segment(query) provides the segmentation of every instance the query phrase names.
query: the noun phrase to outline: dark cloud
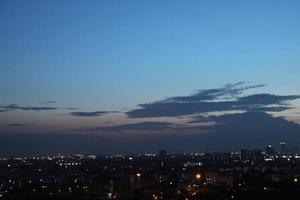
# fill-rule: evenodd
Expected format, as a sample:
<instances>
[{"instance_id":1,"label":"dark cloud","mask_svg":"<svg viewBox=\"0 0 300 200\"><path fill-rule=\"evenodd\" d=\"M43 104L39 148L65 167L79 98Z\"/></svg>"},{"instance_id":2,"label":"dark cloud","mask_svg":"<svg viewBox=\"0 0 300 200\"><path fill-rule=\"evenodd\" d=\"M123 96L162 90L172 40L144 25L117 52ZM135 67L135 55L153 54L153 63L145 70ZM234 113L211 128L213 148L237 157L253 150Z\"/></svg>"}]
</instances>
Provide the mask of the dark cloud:
<instances>
[{"instance_id":1,"label":"dark cloud","mask_svg":"<svg viewBox=\"0 0 300 200\"><path fill-rule=\"evenodd\" d=\"M126 124L115 126L100 127L88 128L83 128L79 130L82 131L99 131L118 132L128 130L148 131L159 131L168 129L172 128L172 123L162 122L142 122L140 123Z\"/></svg>"},{"instance_id":2,"label":"dark cloud","mask_svg":"<svg viewBox=\"0 0 300 200\"><path fill-rule=\"evenodd\" d=\"M56 102L57 101L47 100L40 103L43 104L55 104Z\"/></svg>"},{"instance_id":3,"label":"dark cloud","mask_svg":"<svg viewBox=\"0 0 300 200\"><path fill-rule=\"evenodd\" d=\"M64 109L71 110L77 110L77 108L73 107L69 107Z\"/></svg>"},{"instance_id":4,"label":"dark cloud","mask_svg":"<svg viewBox=\"0 0 300 200\"><path fill-rule=\"evenodd\" d=\"M11 104L4 106L0 106L1 109L0 112L6 112L16 110L33 111L40 111L55 110L62 109L71 110L75 110L78 108L71 107L61 108L57 107L43 106L20 106L16 104ZM53 104L57 102L53 101L45 101L45 102L40 103L45 105L48 104Z\"/></svg>"},{"instance_id":5,"label":"dark cloud","mask_svg":"<svg viewBox=\"0 0 300 200\"><path fill-rule=\"evenodd\" d=\"M238 99L238 102L243 105L266 105L279 104L283 104L285 101L299 99L300 97L300 95L294 95L282 96L267 94L256 94L252 95L244 97Z\"/></svg>"},{"instance_id":6,"label":"dark cloud","mask_svg":"<svg viewBox=\"0 0 300 200\"><path fill-rule=\"evenodd\" d=\"M264 148L269 144L275 145L282 141L286 141L290 147L294 147L300 143L300 139L299 135L300 125L288 121L281 117L274 117L263 112L245 112L245 113L222 115L224 116L211 116L203 118L204 120L217 122L214 125L206 127L203 126L189 127L184 128L175 126L171 124L166 125L154 123L150 129L161 129L162 133L165 130L173 130L174 134L149 134L139 138L128 135L118 134L111 138L99 137L88 134L84 135L64 134L0 134L0 154L5 155L30 155L65 153L91 153L95 154L118 153L133 153L157 152L158 149L165 149L171 152L192 152L215 151L236 151L242 148ZM124 127L112 128L109 130L125 130L141 130L141 135L145 126L150 125L141 123L138 125L124 125ZM198 130L200 134L195 134ZM207 132L202 133L205 129ZM194 134L187 134L192 132Z\"/></svg>"},{"instance_id":7,"label":"dark cloud","mask_svg":"<svg viewBox=\"0 0 300 200\"><path fill-rule=\"evenodd\" d=\"M38 106L20 106L16 104L11 104L6 106L1 106L2 109L6 109L6 111L15 110L19 110L34 111L50 110L55 110L59 108L54 107Z\"/></svg>"},{"instance_id":8,"label":"dark cloud","mask_svg":"<svg viewBox=\"0 0 300 200\"><path fill-rule=\"evenodd\" d=\"M93 117L102 116L106 114L113 113L119 113L116 111L94 111L92 112L74 112L68 113L71 115L77 117Z\"/></svg>"},{"instance_id":9,"label":"dark cloud","mask_svg":"<svg viewBox=\"0 0 300 200\"><path fill-rule=\"evenodd\" d=\"M11 124L7 124L6 127L27 127L32 125L30 124L24 124L18 123L15 123Z\"/></svg>"},{"instance_id":10,"label":"dark cloud","mask_svg":"<svg viewBox=\"0 0 300 200\"><path fill-rule=\"evenodd\" d=\"M133 118L154 117L174 117L219 111L227 111L242 110L246 111L257 110L275 112L283 111L291 108L286 105L286 101L299 99L300 95L293 95L285 96L266 94L257 94L241 97L242 92L254 88L263 87L263 85L244 86L244 82L238 82L240 83L226 85L222 88L214 89L202 90L195 94L190 96L173 97L151 103L141 104L140 108L132 110L126 113L129 117Z\"/></svg>"},{"instance_id":11,"label":"dark cloud","mask_svg":"<svg viewBox=\"0 0 300 200\"><path fill-rule=\"evenodd\" d=\"M20 129L24 130L28 127L34 126L33 125L33 124L17 123L12 123L8 124L4 124L0 125L0 134L1 134L13 131L14 133L17 130L22 130Z\"/></svg>"},{"instance_id":12,"label":"dark cloud","mask_svg":"<svg viewBox=\"0 0 300 200\"><path fill-rule=\"evenodd\" d=\"M115 126L95 127L82 128L76 131L91 133L84 136L80 135L62 135L58 134L50 135L11 135L6 134L8 129L0 132L0 152L5 154L30 153L64 152L68 153L73 152L84 152L103 153L120 152L124 153L129 152L153 152L163 148L173 152L206 151L215 151L238 150L241 148L262 148L268 144L277 144L281 141L286 141L290 145L296 145L300 143L300 125L289 121L281 117L275 117L265 112L278 112L291 109L287 101L299 99L298 95L251 94L253 95L242 96L244 91L254 88L262 87L265 85L257 85L247 86L242 82L226 85L220 88L214 89L202 90L193 95L172 97L159 101L140 105L141 108L132 110L126 113L131 118L155 117L172 116L180 119L187 117L184 115L191 115L195 116L192 121L181 125L165 122L143 122L119 125ZM5 106L0 106L4 112L10 110L50 110L59 108L43 107L22 107L15 104ZM116 112L106 111L80 112L71 112L70 115L77 117L95 117ZM111 139L92 136L90 135L98 132L122 132L122 134L115 134ZM207 116L210 112L219 111L239 111L241 110L245 112L233 114L226 114L219 116ZM25 124L8 124L1 127L16 127L29 126ZM141 138L130 135L132 131L137 131L141 134ZM200 125L204 122L214 122L209 125ZM156 134L151 134L153 130ZM110 120L105 123L111 123Z\"/></svg>"},{"instance_id":13,"label":"dark cloud","mask_svg":"<svg viewBox=\"0 0 300 200\"><path fill-rule=\"evenodd\" d=\"M243 86L245 82L237 82L239 83L232 84L228 84L223 87L215 89L200 90L195 94L188 96L180 96L168 98L160 102L168 102L187 103L193 103L207 101L221 99L231 99L240 95L243 91L255 88L263 87L266 86L262 84L249 86Z\"/></svg>"},{"instance_id":14,"label":"dark cloud","mask_svg":"<svg viewBox=\"0 0 300 200\"><path fill-rule=\"evenodd\" d=\"M211 120L216 122L216 125L207 127L205 129L211 132L202 138L203 145L209 145L212 149L216 143L222 149L232 147L254 147L267 145L268 143L277 144L281 141L287 141L291 144L296 144L300 141L299 135L300 125L293 122L288 121L282 117L273 117L272 115L262 112L255 112L252 111L243 113L235 114L231 114L219 116L213 116L209 117ZM204 127L197 127L202 129Z\"/></svg>"},{"instance_id":15,"label":"dark cloud","mask_svg":"<svg viewBox=\"0 0 300 200\"><path fill-rule=\"evenodd\" d=\"M202 126L190 127L179 130L184 134L178 135L174 141L176 146L170 145L170 147L179 151L186 151L186 149L193 151L215 151L238 150L242 148L263 148L269 144L276 145L285 140L292 147L298 145L300 141L300 125L296 123L289 121L282 117L274 117L271 115L263 112L251 111L247 112L234 114L228 114L220 116L213 116L205 117L201 116L198 118L199 122L210 121L215 122L214 125L208 126ZM191 135L187 134L192 131L199 131L199 133L206 131L206 134Z\"/></svg>"}]
</instances>

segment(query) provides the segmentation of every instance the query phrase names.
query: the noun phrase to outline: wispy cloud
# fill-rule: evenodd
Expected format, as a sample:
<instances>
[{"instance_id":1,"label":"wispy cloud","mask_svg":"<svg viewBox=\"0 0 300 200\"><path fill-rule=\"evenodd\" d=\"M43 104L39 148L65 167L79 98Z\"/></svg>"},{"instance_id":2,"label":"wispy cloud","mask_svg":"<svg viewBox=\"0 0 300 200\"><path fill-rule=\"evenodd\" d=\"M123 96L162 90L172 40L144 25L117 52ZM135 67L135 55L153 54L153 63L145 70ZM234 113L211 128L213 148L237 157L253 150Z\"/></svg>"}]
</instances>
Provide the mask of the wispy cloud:
<instances>
[{"instance_id":1,"label":"wispy cloud","mask_svg":"<svg viewBox=\"0 0 300 200\"><path fill-rule=\"evenodd\" d=\"M31 124L27 124L17 123L13 123L11 124L7 124L6 127L27 127L33 125Z\"/></svg>"},{"instance_id":2,"label":"wispy cloud","mask_svg":"<svg viewBox=\"0 0 300 200\"><path fill-rule=\"evenodd\" d=\"M9 124L4 124L0 125L0 129L7 131L8 131L15 128L24 128L32 126L32 124L18 123L11 123Z\"/></svg>"},{"instance_id":3,"label":"wispy cloud","mask_svg":"<svg viewBox=\"0 0 300 200\"><path fill-rule=\"evenodd\" d=\"M161 101L159 102L165 102L165 103L169 102L186 103L194 103L206 101L213 101L223 99L232 99L241 95L243 91L256 88L264 87L267 85L262 84L246 86L244 84L246 83L242 82L238 82L238 83L231 84L227 84L220 88L212 89L200 90L196 93L192 95L188 96L181 96L171 97Z\"/></svg>"},{"instance_id":4,"label":"wispy cloud","mask_svg":"<svg viewBox=\"0 0 300 200\"><path fill-rule=\"evenodd\" d=\"M75 117L93 117L102 116L106 114L113 113L118 113L118 111L93 111L91 112L74 112L68 113L71 115Z\"/></svg>"},{"instance_id":5,"label":"wispy cloud","mask_svg":"<svg viewBox=\"0 0 300 200\"><path fill-rule=\"evenodd\" d=\"M191 115L205 113L209 112L242 110L246 111L257 110L275 112L291 109L286 102L290 100L300 99L300 95L292 95L284 96L268 94L256 94L245 96L241 96L243 92L250 89L263 87L266 85L257 85L245 86L243 81L238 83L226 85L220 88L214 89L201 90L195 94L188 96L182 96L172 97L159 101L154 102L152 103L140 104L140 108L132 110L126 113L129 117L134 118L159 117L175 117L187 115Z\"/></svg>"},{"instance_id":6,"label":"wispy cloud","mask_svg":"<svg viewBox=\"0 0 300 200\"><path fill-rule=\"evenodd\" d=\"M77 110L77 108L73 107L68 107L64 109L71 110Z\"/></svg>"},{"instance_id":7,"label":"wispy cloud","mask_svg":"<svg viewBox=\"0 0 300 200\"><path fill-rule=\"evenodd\" d=\"M248 96L239 98L238 101L240 104L245 105L265 105L280 104L284 104L285 101L293 100L298 99L300 98L300 95L291 95L283 96L268 94L256 94Z\"/></svg>"},{"instance_id":8,"label":"wispy cloud","mask_svg":"<svg viewBox=\"0 0 300 200\"><path fill-rule=\"evenodd\" d=\"M45 100L47 101L42 101L41 104L55 104L56 102L57 101L49 100Z\"/></svg>"},{"instance_id":9,"label":"wispy cloud","mask_svg":"<svg viewBox=\"0 0 300 200\"><path fill-rule=\"evenodd\" d=\"M16 104L9 104L11 105L1 106L1 108L7 110L5 111L15 110L19 110L34 111L50 110L54 110L58 109L57 107L53 107L41 106L20 106Z\"/></svg>"}]
</instances>

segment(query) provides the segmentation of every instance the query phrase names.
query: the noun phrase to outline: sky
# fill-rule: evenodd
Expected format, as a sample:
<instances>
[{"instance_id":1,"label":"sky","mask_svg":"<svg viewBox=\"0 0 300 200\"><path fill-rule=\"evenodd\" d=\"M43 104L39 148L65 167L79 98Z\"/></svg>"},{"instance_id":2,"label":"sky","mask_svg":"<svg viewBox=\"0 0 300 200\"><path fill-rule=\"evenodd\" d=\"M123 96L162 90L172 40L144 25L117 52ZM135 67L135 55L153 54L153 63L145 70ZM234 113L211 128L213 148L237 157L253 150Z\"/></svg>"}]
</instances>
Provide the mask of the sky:
<instances>
[{"instance_id":1,"label":"sky","mask_svg":"<svg viewBox=\"0 0 300 200\"><path fill-rule=\"evenodd\" d=\"M93 1L65 0L61 1L15 0L1 0L0 6L0 136L2 143L1 151L10 154L28 154L83 151L91 153L152 152L162 148L172 151L232 150L242 147L252 147L253 141L258 147L285 140L294 145L300 140L299 132L300 116L300 59L300 2L296 0L287 0L219 1L215 0L187 1L168 0L162 1ZM251 127L255 127L257 135L250 135L246 141L242 140ZM58 140L67 141L60 145L53 146ZM262 119L262 125L256 119ZM275 128L281 130L276 134ZM223 144L224 138L229 142ZM266 129L268 123L272 124Z\"/></svg>"}]
</instances>

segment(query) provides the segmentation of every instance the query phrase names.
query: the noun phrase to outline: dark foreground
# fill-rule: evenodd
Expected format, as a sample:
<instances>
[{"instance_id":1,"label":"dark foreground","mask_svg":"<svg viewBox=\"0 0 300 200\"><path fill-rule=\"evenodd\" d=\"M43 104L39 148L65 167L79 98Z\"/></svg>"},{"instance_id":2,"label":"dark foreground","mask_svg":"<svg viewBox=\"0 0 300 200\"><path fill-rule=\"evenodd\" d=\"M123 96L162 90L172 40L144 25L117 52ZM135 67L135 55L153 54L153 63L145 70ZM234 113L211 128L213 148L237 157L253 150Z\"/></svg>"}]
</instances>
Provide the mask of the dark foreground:
<instances>
[{"instance_id":1,"label":"dark foreground","mask_svg":"<svg viewBox=\"0 0 300 200\"><path fill-rule=\"evenodd\" d=\"M214 199L218 200L233 199L249 200L256 199L300 199L300 160L297 155L269 154L264 153L259 150L243 150L239 153L222 153L184 154L168 155L163 150L158 154L135 155L125 156L121 155L90 157L80 155L48 157L24 158L2 158L0 162L0 199L17 200L46 200L50 199L57 200L104 200L113 199L128 200L132 199L145 200L173 200Z\"/></svg>"}]
</instances>

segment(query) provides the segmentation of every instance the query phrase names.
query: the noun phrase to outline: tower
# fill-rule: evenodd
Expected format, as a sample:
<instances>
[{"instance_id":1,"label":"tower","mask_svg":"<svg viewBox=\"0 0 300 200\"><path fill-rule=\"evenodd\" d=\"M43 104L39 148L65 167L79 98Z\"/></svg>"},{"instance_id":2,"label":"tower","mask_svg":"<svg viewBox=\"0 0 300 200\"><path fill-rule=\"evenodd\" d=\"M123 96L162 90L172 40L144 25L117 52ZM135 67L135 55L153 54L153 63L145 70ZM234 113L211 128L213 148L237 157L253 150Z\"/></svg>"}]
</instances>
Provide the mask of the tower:
<instances>
[{"instance_id":1,"label":"tower","mask_svg":"<svg viewBox=\"0 0 300 200\"><path fill-rule=\"evenodd\" d=\"M288 143L284 142L280 142L280 151L281 155L285 155L287 153L286 150L286 144Z\"/></svg>"}]
</instances>

